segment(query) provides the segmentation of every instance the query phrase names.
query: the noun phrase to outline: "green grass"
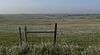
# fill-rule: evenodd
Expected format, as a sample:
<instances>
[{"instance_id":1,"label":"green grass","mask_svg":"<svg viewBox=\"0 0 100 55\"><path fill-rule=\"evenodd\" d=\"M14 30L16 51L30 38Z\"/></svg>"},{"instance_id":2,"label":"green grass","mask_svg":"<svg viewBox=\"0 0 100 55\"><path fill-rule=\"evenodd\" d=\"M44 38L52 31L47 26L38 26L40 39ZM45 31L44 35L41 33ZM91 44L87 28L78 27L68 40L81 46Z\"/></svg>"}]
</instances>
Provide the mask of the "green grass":
<instances>
[{"instance_id":1,"label":"green grass","mask_svg":"<svg viewBox=\"0 0 100 55\"><path fill-rule=\"evenodd\" d=\"M99 38L100 34L100 33L95 33L94 35L90 34L92 35L83 35L82 33L82 36L78 35L62 35L58 37L57 38L57 43L61 44L65 43L69 43L75 45L85 46L94 45L100 45L99 41L100 43L100 36ZM7 45L18 45L20 43L20 39L18 34L14 33L1 33L0 38L0 44ZM42 42L46 43L51 42L49 43L53 43L53 34L50 34L49 36L47 35L46 35L42 34L44 35L40 34L28 34L28 40L29 44L34 44L32 45L37 44L38 44ZM25 38L24 37L24 36L22 36L23 38L23 42ZM35 35L37 36L34 36Z\"/></svg>"},{"instance_id":2,"label":"green grass","mask_svg":"<svg viewBox=\"0 0 100 55\"><path fill-rule=\"evenodd\" d=\"M26 20L22 19L24 20L9 20L7 21L3 20L6 22L1 22L0 25L0 55L24 55L22 54L31 55L100 55L100 31L99 33L100 29L100 23L98 18L97 20L93 19L89 20L90 19L81 19L77 21L71 20L71 21L64 19L64 21L60 20L62 19L57 20L53 20L49 19L51 20L46 19L48 20L43 19L39 20L35 19L37 20ZM21 47L20 43L20 40L18 32L18 26L21 26L23 29L26 24L28 26L28 30L50 30L54 28L54 23L57 22L58 22L58 32L57 43L54 47L53 42L53 34L28 34L28 43L24 42ZM24 40L24 34L23 36L23 42ZM27 51L24 51L25 50Z\"/></svg>"}]
</instances>

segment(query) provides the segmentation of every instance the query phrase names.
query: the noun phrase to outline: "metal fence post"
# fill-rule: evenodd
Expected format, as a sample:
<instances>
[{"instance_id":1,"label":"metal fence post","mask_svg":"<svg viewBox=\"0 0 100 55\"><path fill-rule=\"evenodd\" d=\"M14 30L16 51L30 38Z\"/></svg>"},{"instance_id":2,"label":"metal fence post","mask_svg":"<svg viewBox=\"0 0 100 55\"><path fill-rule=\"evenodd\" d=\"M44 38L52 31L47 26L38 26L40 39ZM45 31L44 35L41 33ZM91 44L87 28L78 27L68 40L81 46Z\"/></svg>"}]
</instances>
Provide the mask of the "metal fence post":
<instances>
[{"instance_id":1,"label":"metal fence post","mask_svg":"<svg viewBox=\"0 0 100 55\"><path fill-rule=\"evenodd\" d=\"M56 44L57 32L57 23L55 23L55 27L54 34L54 46Z\"/></svg>"}]
</instances>

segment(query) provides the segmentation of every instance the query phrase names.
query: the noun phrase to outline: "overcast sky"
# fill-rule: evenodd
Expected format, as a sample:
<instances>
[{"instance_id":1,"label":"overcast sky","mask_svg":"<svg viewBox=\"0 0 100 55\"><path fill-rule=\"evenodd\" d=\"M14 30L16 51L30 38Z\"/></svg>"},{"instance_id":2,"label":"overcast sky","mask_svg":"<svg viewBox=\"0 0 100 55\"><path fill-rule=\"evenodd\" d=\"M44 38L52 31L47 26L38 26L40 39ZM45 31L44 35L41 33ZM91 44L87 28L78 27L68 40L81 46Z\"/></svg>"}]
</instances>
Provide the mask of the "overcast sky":
<instances>
[{"instance_id":1,"label":"overcast sky","mask_svg":"<svg viewBox=\"0 0 100 55\"><path fill-rule=\"evenodd\" d=\"M49 14L56 13L84 13L82 14L89 13L100 13L100 0L0 0L0 14L14 14L12 13L17 14L15 13L20 14L27 14L25 13L30 14L46 14L51 13Z\"/></svg>"}]
</instances>

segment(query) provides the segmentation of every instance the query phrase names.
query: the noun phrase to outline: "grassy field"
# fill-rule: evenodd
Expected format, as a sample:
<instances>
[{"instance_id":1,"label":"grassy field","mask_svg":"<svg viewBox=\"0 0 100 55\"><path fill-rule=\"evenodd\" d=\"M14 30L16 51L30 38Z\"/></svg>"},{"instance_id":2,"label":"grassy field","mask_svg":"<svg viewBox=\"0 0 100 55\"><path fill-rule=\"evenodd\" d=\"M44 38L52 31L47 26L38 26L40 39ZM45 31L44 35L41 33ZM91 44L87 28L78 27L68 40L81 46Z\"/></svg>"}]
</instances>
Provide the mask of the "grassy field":
<instances>
[{"instance_id":1,"label":"grassy field","mask_svg":"<svg viewBox=\"0 0 100 55\"><path fill-rule=\"evenodd\" d=\"M18 16L15 20L14 15L12 19L12 17L8 18L0 19L0 55L100 55L100 19L95 16L81 16L64 17L62 19L56 18L57 19L53 19L47 18L49 19L43 18L44 16L42 18L36 19L37 18L30 19L32 18L28 19L24 18L20 19L17 18L19 18ZM27 26L28 28L28 30L54 30L54 23L58 23L58 27L57 40L57 44L53 45L53 34L38 34L40 33L34 34L28 34L28 43L24 42L24 26ZM20 26L22 27L23 35L23 42L21 46L20 44L20 40L18 30L19 25Z\"/></svg>"}]
</instances>

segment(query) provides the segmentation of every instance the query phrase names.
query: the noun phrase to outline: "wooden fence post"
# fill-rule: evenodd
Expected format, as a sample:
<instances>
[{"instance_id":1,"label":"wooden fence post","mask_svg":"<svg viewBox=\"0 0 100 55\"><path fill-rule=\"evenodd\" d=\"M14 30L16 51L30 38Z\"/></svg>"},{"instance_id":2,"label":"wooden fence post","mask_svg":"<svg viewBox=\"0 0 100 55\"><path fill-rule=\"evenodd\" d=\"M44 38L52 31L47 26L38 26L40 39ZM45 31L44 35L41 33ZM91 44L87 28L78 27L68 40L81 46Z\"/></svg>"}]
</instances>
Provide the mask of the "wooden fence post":
<instances>
[{"instance_id":1,"label":"wooden fence post","mask_svg":"<svg viewBox=\"0 0 100 55\"><path fill-rule=\"evenodd\" d=\"M20 39L20 45L22 45L22 38L21 27L17 28L19 29L19 39L20 37L19 41Z\"/></svg>"},{"instance_id":2,"label":"wooden fence post","mask_svg":"<svg viewBox=\"0 0 100 55\"><path fill-rule=\"evenodd\" d=\"M24 35L25 33L25 41L27 42L28 41L27 36L27 27L26 25L24 31L25 31Z\"/></svg>"},{"instance_id":3,"label":"wooden fence post","mask_svg":"<svg viewBox=\"0 0 100 55\"><path fill-rule=\"evenodd\" d=\"M55 23L55 27L54 34L54 46L56 44L57 32L57 23Z\"/></svg>"}]
</instances>

